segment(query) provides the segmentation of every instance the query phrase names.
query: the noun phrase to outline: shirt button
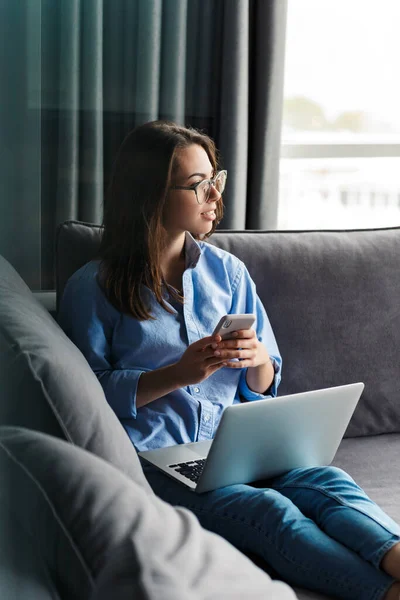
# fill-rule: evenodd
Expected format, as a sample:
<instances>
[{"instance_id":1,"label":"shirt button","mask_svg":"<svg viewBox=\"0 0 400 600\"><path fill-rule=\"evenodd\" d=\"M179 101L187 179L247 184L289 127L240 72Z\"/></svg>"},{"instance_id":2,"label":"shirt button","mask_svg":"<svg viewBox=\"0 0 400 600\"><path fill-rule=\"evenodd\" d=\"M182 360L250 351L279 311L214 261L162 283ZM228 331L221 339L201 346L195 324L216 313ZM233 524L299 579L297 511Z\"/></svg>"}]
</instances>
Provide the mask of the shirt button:
<instances>
[{"instance_id":1,"label":"shirt button","mask_svg":"<svg viewBox=\"0 0 400 600\"><path fill-rule=\"evenodd\" d=\"M204 417L204 421L207 422L210 420L210 416L209 415L205 415Z\"/></svg>"},{"instance_id":2,"label":"shirt button","mask_svg":"<svg viewBox=\"0 0 400 600\"><path fill-rule=\"evenodd\" d=\"M200 388L199 387L195 387L194 390L197 394L198 393L200 392Z\"/></svg>"}]
</instances>

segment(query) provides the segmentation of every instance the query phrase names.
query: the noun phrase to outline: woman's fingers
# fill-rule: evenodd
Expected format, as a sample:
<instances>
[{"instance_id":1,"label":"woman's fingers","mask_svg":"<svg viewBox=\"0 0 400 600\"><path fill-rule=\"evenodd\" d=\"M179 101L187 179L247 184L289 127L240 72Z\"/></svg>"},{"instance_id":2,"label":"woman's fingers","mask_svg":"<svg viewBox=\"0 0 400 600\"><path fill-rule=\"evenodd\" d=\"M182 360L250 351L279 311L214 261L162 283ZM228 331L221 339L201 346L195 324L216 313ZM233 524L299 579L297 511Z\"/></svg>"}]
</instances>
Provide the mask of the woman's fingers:
<instances>
[{"instance_id":1,"label":"woman's fingers","mask_svg":"<svg viewBox=\"0 0 400 600\"><path fill-rule=\"evenodd\" d=\"M230 361L226 362L226 367L229 368L237 369L241 369L253 366L253 364L252 360L246 359L248 360L242 360L237 362L235 361Z\"/></svg>"},{"instance_id":2,"label":"woman's fingers","mask_svg":"<svg viewBox=\"0 0 400 600\"><path fill-rule=\"evenodd\" d=\"M231 360L235 358L246 359L250 359L254 358L256 354L255 350L248 349L250 350L242 349L244 350L217 350L213 353L217 356L222 359Z\"/></svg>"},{"instance_id":3,"label":"woman's fingers","mask_svg":"<svg viewBox=\"0 0 400 600\"><path fill-rule=\"evenodd\" d=\"M256 348L258 343L254 330L244 330L237 333L240 334L236 337L231 339L223 340L219 343L213 345L218 346L218 349L229 348Z\"/></svg>"},{"instance_id":4,"label":"woman's fingers","mask_svg":"<svg viewBox=\"0 0 400 600\"><path fill-rule=\"evenodd\" d=\"M213 356L211 357L206 359L205 362L207 366L218 365L223 365L227 363L227 360L225 359L221 359L221 357L217 357Z\"/></svg>"},{"instance_id":5,"label":"woman's fingers","mask_svg":"<svg viewBox=\"0 0 400 600\"><path fill-rule=\"evenodd\" d=\"M200 360L203 360L211 358L216 358L217 360L221 360L221 359L220 355L217 355L215 354L215 350L210 347L203 350L200 357Z\"/></svg>"},{"instance_id":6,"label":"woman's fingers","mask_svg":"<svg viewBox=\"0 0 400 600\"><path fill-rule=\"evenodd\" d=\"M240 338L245 339L249 339L254 338L256 337L256 333L254 329L250 328L251 329L239 330L235 331L237 332L233 332L232 337L238 339Z\"/></svg>"},{"instance_id":7,"label":"woman's fingers","mask_svg":"<svg viewBox=\"0 0 400 600\"><path fill-rule=\"evenodd\" d=\"M202 349L207 347L211 345L215 339L216 338L212 336L209 336L202 338L191 344L191 346L193 349L201 351Z\"/></svg>"},{"instance_id":8,"label":"woman's fingers","mask_svg":"<svg viewBox=\"0 0 400 600\"><path fill-rule=\"evenodd\" d=\"M256 348L256 341L252 339L245 339L241 338L236 340L226 340L216 345L216 349L220 350L224 349L247 348Z\"/></svg>"}]
</instances>

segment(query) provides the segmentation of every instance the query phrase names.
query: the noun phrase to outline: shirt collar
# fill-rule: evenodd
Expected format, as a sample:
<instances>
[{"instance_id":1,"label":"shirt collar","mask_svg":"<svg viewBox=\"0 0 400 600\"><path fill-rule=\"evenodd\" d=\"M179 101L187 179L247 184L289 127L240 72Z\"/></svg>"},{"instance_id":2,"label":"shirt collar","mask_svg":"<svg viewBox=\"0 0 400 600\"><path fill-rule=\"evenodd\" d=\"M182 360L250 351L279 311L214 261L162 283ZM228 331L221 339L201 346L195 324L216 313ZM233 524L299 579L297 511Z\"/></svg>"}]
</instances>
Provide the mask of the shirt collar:
<instances>
[{"instance_id":1,"label":"shirt collar","mask_svg":"<svg viewBox=\"0 0 400 600\"><path fill-rule=\"evenodd\" d=\"M200 244L194 238L187 230L185 233L185 253L186 261L185 259L186 268L190 267L194 268L197 264L202 253Z\"/></svg>"}]
</instances>

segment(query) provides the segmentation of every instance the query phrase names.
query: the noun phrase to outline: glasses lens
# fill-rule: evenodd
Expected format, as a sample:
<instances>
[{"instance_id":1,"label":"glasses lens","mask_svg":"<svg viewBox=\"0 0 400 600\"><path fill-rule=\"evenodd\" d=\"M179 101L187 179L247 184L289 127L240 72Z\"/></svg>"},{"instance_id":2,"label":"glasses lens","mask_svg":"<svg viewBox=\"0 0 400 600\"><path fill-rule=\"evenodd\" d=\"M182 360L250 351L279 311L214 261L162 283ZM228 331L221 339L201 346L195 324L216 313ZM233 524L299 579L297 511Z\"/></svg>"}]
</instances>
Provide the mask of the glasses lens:
<instances>
[{"instance_id":1,"label":"glasses lens","mask_svg":"<svg viewBox=\"0 0 400 600\"><path fill-rule=\"evenodd\" d=\"M209 201L211 190L211 184L209 180L204 180L198 185L197 190L197 196L199 204L202 204ZM226 182L226 171L221 171L217 176L214 182L214 186L221 195L224 190Z\"/></svg>"},{"instance_id":2,"label":"glasses lens","mask_svg":"<svg viewBox=\"0 0 400 600\"><path fill-rule=\"evenodd\" d=\"M226 171L221 171L217 176L215 183L215 186L218 192L222 194L225 188L226 180Z\"/></svg>"},{"instance_id":3,"label":"glasses lens","mask_svg":"<svg viewBox=\"0 0 400 600\"><path fill-rule=\"evenodd\" d=\"M210 194L211 185L209 181L207 180L203 180L197 187L197 195L199 204L203 204L203 203L208 201Z\"/></svg>"}]
</instances>

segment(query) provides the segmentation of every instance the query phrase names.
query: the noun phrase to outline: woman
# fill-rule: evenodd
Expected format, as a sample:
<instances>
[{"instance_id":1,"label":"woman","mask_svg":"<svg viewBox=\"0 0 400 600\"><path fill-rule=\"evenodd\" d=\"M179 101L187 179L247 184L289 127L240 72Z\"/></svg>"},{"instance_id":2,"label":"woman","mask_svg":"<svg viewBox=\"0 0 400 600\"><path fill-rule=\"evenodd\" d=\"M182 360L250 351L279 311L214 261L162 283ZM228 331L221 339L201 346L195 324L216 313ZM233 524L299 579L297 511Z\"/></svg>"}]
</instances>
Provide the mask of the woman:
<instances>
[{"instance_id":1,"label":"woman","mask_svg":"<svg viewBox=\"0 0 400 600\"><path fill-rule=\"evenodd\" d=\"M98 259L90 262L70 277L63 296L59 317L62 327L81 350L103 386L107 398L138 451L213 438L224 408L243 399L249 401L276 395L281 373L281 357L266 313L257 295L255 286L244 264L238 258L205 242L222 217L222 198L227 172L217 170L217 152L211 139L199 132L165 122L152 122L137 128L126 137L116 158L104 214L104 231ZM172 504L185 506L196 514L203 526L221 535L240 549L259 554L289 583L315 589L338 598L400 600L400 529L342 470L332 467L301 469L252 485L235 485L197 495L153 468L145 467L146 475L156 494ZM222 315L230 313L256 313L256 328L238 332L236 339L222 342L221 337L209 335Z\"/></svg>"}]
</instances>

